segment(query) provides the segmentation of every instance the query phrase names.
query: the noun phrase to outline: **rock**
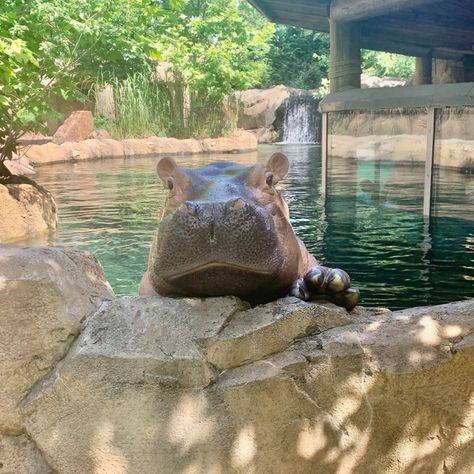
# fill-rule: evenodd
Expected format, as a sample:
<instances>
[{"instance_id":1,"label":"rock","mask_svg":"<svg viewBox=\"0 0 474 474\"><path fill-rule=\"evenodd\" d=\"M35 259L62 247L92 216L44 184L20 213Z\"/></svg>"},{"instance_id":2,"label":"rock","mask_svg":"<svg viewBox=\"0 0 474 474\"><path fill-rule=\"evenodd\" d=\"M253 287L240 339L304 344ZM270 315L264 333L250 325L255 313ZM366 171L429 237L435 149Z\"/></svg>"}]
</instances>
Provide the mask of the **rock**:
<instances>
[{"instance_id":1,"label":"rock","mask_svg":"<svg viewBox=\"0 0 474 474\"><path fill-rule=\"evenodd\" d=\"M235 153L257 149L257 140L254 134L243 130L239 130L228 136L203 140L191 139L181 139L163 137L135 138L120 140L108 138L91 138L81 141L68 141L58 145L54 143L48 143L44 145L33 145L24 153L30 160L32 164L37 165L59 162L91 160L105 158L119 158L139 156L162 155L180 155L217 152L222 153Z\"/></svg>"},{"instance_id":2,"label":"rock","mask_svg":"<svg viewBox=\"0 0 474 474\"><path fill-rule=\"evenodd\" d=\"M4 161L4 164L7 168L13 175L20 176L25 176L32 175L36 174L36 172L31 164L30 164L28 159L24 156L19 156L14 153L11 160Z\"/></svg>"},{"instance_id":3,"label":"rock","mask_svg":"<svg viewBox=\"0 0 474 474\"><path fill-rule=\"evenodd\" d=\"M63 358L79 331L82 320L97 309L103 300L113 298L113 293L103 274L102 269L92 254L59 248L23 248L16 246L0 245L0 328L0 399L0 433L20 433L24 426L18 410L18 404L36 383L52 369L59 360Z\"/></svg>"},{"instance_id":4,"label":"rock","mask_svg":"<svg viewBox=\"0 0 474 474\"><path fill-rule=\"evenodd\" d=\"M37 166L44 164L63 162L66 162L70 160L70 154L68 150L54 143L48 143L41 145L33 145L24 150L24 154L29 160L32 165Z\"/></svg>"},{"instance_id":5,"label":"rock","mask_svg":"<svg viewBox=\"0 0 474 474\"><path fill-rule=\"evenodd\" d=\"M362 73L361 78L361 88L368 88L391 87L398 87L405 86L407 81L404 79L390 77L386 77L382 78L377 76L370 76Z\"/></svg>"},{"instance_id":6,"label":"rock","mask_svg":"<svg viewBox=\"0 0 474 474\"><path fill-rule=\"evenodd\" d=\"M329 304L302 303L291 297L251 309L235 298L183 299L124 297L108 303L86 320L83 332L62 362L24 398L20 405L27 430L55 472L70 474L88 472L172 473L181 472L296 472L300 473L333 472L396 473L400 472L467 473L474 469L474 450L472 434L474 379L474 300L396 312L358 308L350 313Z\"/></svg>"},{"instance_id":7,"label":"rock","mask_svg":"<svg viewBox=\"0 0 474 474\"><path fill-rule=\"evenodd\" d=\"M43 458L40 452L31 440L26 435L8 436L0 435L0 472L7 474L53 474Z\"/></svg>"},{"instance_id":8,"label":"rock","mask_svg":"<svg viewBox=\"0 0 474 474\"><path fill-rule=\"evenodd\" d=\"M140 139L124 139L122 141L124 152L125 157L144 156L148 155L152 153L152 151L146 140Z\"/></svg>"},{"instance_id":9,"label":"rock","mask_svg":"<svg viewBox=\"0 0 474 474\"><path fill-rule=\"evenodd\" d=\"M271 128L276 118L277 109L281 106L290 95L291 91L287 86L279 85L269 89L252 89L236 93L237 98L243 105L239 114L238 126L243 129L250 130L262 128Z\"/></svg>"},{"instance_id":10,"label":"rock","mask_svg":"<svg viewBox=\"0 0 474 474\"><path fill-rule=\"evenodd\" d=\"M259 144L264 143L273 143L277 141L279 137L279 133L272 128L270 128L269 128L264 127L253 130L250 131L255 134L257 138L257 141Z\"/></svg>"},{"instance_id":11,"label":"rock","mask_svg":"<svg viewBox=\"0 0 474 474\"><path fill-rule=\"evenodd\" d=\"M244 130L238 130L231 135L225 137L205 139L201 141L202 145L202 149L204 152L215 153L237 153L242 151L255 150L257 147L257 140L254 134Z\"/></svg>"},{"instance_id":12,"label":"rock","mask_svg":"<svg viewBox=\"0 0 474 474\"><path fill-rule=\"evenodd\" d=\"M93 130L89 136L86 138L93 139L112 139L112 137L110 133L107 130L103 129L95 129L97 130Z\"/></svg>"},{"instance_id":13,"label":"rock","mask_svg":"<svg viewBox=\"0 0 474 474\"><path fill-rule=\"evenodd\" d=\"M269 89L254 89L235 93L242 106L239 111L238 126L255 134L259 143L272 143L278 141L285 141L292 143L320 141L320 114L318 110L319 100L314 97L314 91L290 88L280 85Z\"/></svg>"},{"instance_id":14,"label":"rock","mask_svg":"<svg viewBox=\"0 0 474 474\"><path fill-rule=\"evenodd\" d=\"M182 140L174 138L158 137L151 137L145 140L152 153L173 155L177 154L182 155L184 154L201 153L202 149L200 142L194 139L190 139Z\"/></svg>"},{"instance_id":15,"label":"rock","mask_svg":"<svg viewBox=\"0 0 474 474\"><path fill-rule=\"evenodd\" d=\"M72 112L62 125L57 129L53 136L52 141L57 144L61 144L66 142L79 141L86 139L93 131L93 117L91 112L86 110L78 110Z\"/></svg>"},{"instance_id":16,"label":"rock","mask_svg":"<svg viewBox=\"0 0 474 474\"><path fill-rule=\"evenodd\" d=\"M28 178L20 177L12 177L5 184L0 182L0 243L5 242L23 239L44 233L50 232L55 230L57 226L57 207L54 198L47 190Z\"/></svg>"},{"instance_id":17,"label":"rock","mask_svg":"<svg viewBox=\"0 0 474 474\"><path fill-rule=\"evenodd\" d=\"M306 303L296 298L288 298L276 302L239 312L219 334L212 338L207 338L204 342L207 360L220 369L225 369L238 366L261 359L269 355L285 350L294 340L315 332L320 332L322 328L326 328L328 317L331 322L330 326L349 324L351 319L346 310L332 305L328 307Z\"/></svg>"},{"instance_id":18,"label":"rock","mask_svg":"<svg viewBox=\"0 0 474 474\"><path fill-rule=\"evenodd\" d=\"M124 148L122 142L112 139L88 139L81 142L67 142L62 144L61 147L68 152L71 160L78 161L93 160L114 157L124 157Z\"/></svg>"}]
</instances>

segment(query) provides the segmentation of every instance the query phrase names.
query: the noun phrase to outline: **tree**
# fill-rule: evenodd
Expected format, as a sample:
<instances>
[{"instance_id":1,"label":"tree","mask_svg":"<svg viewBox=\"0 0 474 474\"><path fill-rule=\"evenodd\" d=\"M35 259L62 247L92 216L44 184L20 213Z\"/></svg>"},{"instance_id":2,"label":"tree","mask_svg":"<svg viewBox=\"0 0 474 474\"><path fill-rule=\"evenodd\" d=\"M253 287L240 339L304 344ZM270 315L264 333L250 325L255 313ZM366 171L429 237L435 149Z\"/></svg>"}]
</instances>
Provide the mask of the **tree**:
<instances>
[{"instance_id":1,"label":"tree","mask_svg":"<svg viewBox=\"0 0 474 474\"><path fill-rule=\"evenodd\" d=\"M162 10L146 0L77 0L73 3L66 0L4 0L0 5L0 175L8 177L9 173L3 163L5 159L10 159L17 146L18 140L25 131L42 131L47 118L56 115L51 106L53 96L60 96L65 99L77 97L92 79L99 74L104 76L121 75L125 76L136 68L143 68L152 64L149 55L151 39L145 35Z\"/></svg>"},{"instance_id":2,"label":"tree","mask_svg":"<svg viewBox=\"0 0 474 474\"><path fill-rule=\"evenodd\" d=\"M170 63L182 75L192 91L202 95L221 98L235 90L245 89L259 84L265 71L265 57L268 50L268 41L275 28L245 2L237 2L233 0L186 0L178 10L168 10L168 15L161 26L157 38L153 45L156 49L156 57Z\"/></svg>"},{"instance_id":3,"label":"tree","mask_svg":"<svg viewBox=\"0 0 474 474\"><path fill-rule=\"evenodd\" d=\"M371 75L382 77L386 77L403 78L408 79L414 75L415 71L415 58L392 53L363 50L362 55L362 66L365 73Z\"/></svg>"},{"instance_id":4,"label":"tree","mask_svg":"<svg viewBox=\"0 0 474 474\"><path fill-rule=\"evenodd\" d=\"M278 26L270 42L270 50L268 54L268 66L263 83L267 87L282 84L292 87L307 89L315 89L320 87L322 80L327 78L329 61L329 35L295 27Z\"/></svg>"}]
</instances>

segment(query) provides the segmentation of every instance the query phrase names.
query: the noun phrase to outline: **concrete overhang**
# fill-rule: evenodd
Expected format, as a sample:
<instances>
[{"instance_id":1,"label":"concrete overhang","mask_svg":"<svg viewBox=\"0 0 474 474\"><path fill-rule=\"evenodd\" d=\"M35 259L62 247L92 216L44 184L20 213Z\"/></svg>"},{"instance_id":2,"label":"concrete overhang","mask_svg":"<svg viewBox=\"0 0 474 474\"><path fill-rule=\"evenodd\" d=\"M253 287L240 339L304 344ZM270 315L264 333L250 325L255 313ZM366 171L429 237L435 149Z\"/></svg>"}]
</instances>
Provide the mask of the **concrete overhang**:
<instances>
[{"instance_id":1,"label":"concrete overhang","mask_svg":"<svg viewBox=\"0 0 474 474\"><path fill-rule=\"evenodd\" d=\"M291 2L283 0L250 0L248 1L273 22L301 27L323 32L329 32L329 20L356 23L360 28L361 35L360 40L362 48L398 53L413 56L425 56L430 53L434 58L453 59L460 59L465 55L474 55L474 10L472 0L292 0Z\"/></svg>"}]
</instances>

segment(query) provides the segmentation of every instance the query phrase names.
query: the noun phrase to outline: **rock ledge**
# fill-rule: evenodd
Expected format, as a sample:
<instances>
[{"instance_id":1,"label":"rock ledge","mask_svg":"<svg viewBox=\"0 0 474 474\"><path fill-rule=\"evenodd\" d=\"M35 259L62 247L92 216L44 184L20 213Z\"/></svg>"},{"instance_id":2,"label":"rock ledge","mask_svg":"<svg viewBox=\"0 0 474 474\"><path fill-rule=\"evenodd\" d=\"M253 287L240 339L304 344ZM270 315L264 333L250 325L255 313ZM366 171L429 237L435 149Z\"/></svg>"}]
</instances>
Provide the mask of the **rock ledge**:
<instances>
[{"instance_id":1,"label":"rock ledge","mask_svg":"<svg viewBox=\"0 0 474 474\"><path fill-rule=\"evenodd\" d=\"M17 466L11 452L44 458L44 467L33 472L83 473L88 472L146 473L321 472L397 473L401 472L468 473L474 469L472 422L474 415L474 299L433 307L416 308L395 312L360 307L351 313L335 306L306 303L290 297L254 309L236 298L182 299L131 297L111 299L105 287L98 294L93 281L102 281L93 263L76 251L65 272L89 275L77 295L59 289L58 301L35 306L36 317L76 310L67 330L74 335L81 316L81 332L64 356L52 358L55 365L43 366L44 377L35 384L23 385L21 395L12 405L0 406L1 419L14 405L18 416L0 426L0 434L18 437L6 440L10 465ZM50 285L60 279L62 249L30 249L28 256L45 251L51 264L39 283ZM5 274L0 294L20 280L26 285L34 274L25 263L16 265L19 274ZM32 292L16 293L17 307L2 313L7 322L14 321L18 312L25 311ZM7 339L16 340L19 355L31 345L21 324ZM24 432L30 436L23 444L19 443ZM2 442L0 437L0 459L2 463ZM88 303L78 311L80 301Z\"/></svg>"}]
</instances>

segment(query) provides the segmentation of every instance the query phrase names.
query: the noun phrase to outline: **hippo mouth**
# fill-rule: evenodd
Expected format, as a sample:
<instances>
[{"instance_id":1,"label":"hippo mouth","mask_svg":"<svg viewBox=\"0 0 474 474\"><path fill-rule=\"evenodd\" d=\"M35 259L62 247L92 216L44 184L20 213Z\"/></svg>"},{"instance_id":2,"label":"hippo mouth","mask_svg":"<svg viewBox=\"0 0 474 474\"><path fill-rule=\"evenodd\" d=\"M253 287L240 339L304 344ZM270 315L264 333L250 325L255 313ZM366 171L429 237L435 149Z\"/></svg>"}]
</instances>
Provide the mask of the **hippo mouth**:
<instances>
[{"instance_id":1,"label":"hippo mouth","mask_svg":"<svg viewBox=\"0 0 474 474\"><path fill-rule=\"evenodd\" d=\"M189 268L180 272L173 272L163 277L168 281L171 282L182 279L182 278L200 273L229 271L248 273L249 275L260 276L268 276L272 275L273 271L260 270L247 266L233 263L217 261L212 261Z\"/></svg>"}]
</instances>

